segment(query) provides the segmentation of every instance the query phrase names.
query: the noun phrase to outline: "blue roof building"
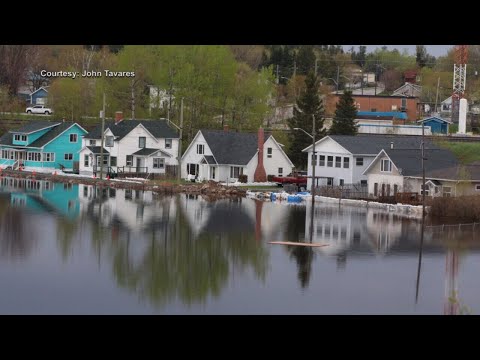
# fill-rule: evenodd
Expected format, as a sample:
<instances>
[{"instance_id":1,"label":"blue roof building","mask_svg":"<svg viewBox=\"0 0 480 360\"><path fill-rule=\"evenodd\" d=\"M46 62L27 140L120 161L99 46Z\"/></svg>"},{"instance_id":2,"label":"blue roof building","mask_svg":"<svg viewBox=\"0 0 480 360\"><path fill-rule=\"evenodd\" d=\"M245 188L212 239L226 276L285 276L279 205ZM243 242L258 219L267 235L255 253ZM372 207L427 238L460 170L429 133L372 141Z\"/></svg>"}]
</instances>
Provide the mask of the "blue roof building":
<instances>
[{"instance_id":1,"label":"blue roof building","mask_svg":"<svg viewBox=\"0 0 480 360\"><path fill-rule=\"evenodd\" d=\"M416 121L419 123L424 123L425 126L430 126L432 134L443 134L447 135L449 130L448 131L449 124L452 124L452 122L442 118L435 116L427 118Z\"/></svg>"}]
</instances>

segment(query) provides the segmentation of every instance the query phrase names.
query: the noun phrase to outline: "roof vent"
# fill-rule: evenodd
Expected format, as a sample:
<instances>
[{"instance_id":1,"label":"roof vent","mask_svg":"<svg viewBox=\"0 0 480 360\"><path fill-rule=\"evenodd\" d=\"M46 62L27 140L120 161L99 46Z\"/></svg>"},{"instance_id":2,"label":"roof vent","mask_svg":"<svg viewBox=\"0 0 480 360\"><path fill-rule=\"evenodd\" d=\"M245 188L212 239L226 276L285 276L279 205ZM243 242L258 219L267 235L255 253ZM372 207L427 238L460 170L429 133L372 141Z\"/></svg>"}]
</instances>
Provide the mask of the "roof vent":
<instances>
[{"instance_id":1,"label":"roof vent","mask_svg":"<svg viewBox=\"0 0 480 360\"><path fill-rule=\"evenodd\" d=\"M390 149L394 149L394 142L391 142L390 147Z\"/></svg>"}]
</instances>

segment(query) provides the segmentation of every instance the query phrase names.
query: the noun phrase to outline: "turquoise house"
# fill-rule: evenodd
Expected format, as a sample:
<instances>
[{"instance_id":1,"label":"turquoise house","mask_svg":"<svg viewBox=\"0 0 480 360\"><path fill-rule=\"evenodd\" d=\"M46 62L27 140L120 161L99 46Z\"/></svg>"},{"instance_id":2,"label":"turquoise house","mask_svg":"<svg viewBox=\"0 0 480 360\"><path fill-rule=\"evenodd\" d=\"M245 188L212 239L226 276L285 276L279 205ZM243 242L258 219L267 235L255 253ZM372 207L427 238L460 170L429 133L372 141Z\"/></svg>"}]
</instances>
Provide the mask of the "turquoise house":
<instances>
[{"instance_id":1,"label":"turquoise house","mask_svg":"<svg viewBox=\"0 0 480 360\"><path fill-rule=\"evenodd\" d=\"M449 130L449 124L452 124L452 122L442 118L435 116L427 118L416 121L419 123L424 123L425 126L430 126L432 134L443 134L447 135Z\"/></svg>"},{"instance_id":2,"label":"turquoise house","mask_svg":"<svg viewBox=\"0 0 480 360\"><path fill-rule=\"evenodd\" d=\"M0 137L0 168L12 167L14 169L18 169L21 165L27 170L52 170L57 169L78 170L79 166L79 152L81 148L82 137L88 132L76 123L68 122L34 121L29 121L26 125L19 129L10 131Z\"/></svg>"}]
</instances>

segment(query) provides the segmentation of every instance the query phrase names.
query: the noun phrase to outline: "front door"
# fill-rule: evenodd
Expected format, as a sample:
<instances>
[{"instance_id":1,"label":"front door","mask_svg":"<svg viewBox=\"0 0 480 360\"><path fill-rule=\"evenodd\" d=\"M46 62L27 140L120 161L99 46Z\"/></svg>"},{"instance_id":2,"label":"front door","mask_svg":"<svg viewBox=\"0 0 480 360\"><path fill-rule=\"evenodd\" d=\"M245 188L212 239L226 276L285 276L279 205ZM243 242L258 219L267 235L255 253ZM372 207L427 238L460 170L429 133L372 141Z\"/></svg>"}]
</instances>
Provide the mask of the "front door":
<instances>
[{"instance_id":1,"label":"front door","mask_svg":"<svg viewBox=\"0 0 480 360\"><path fill-rule=\"evenodd\" d=\"M215 180L215 175L216 167L212 166L214 167L211 167L211 173L210 171L211 177L211 179Z\"/></svg>"},{"instance_id":2,"label":"front door","mask_svg":"<svg viewBox=\"0 0 480 360\"><path fill-rule=\"evenodd\" d=\"M138 158L137 156L136 160L136 164L137 170L135 171L140 172L141 172L142 160L142 158Z\"/></svg>"}]
</instances>

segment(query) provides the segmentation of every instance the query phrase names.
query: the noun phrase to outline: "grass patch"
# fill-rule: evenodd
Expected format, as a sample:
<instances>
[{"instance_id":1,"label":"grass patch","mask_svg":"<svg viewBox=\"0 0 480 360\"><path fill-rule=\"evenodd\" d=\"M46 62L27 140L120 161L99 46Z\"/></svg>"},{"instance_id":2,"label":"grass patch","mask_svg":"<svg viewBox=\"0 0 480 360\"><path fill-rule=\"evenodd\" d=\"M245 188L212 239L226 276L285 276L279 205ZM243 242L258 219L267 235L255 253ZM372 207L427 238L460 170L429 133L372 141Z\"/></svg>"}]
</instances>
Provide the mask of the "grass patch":
<instances>
[{"instance_id":1,"label":"grass patch","mask_svg":"<svg viewBox=\"0 0 480 360\"><path fill-rule=\"evenodd\" d=\"M447 149L453 152L457 159L464 165L466 165L476 161L480 161L480 143L474 142L469 143L465 142L457 142L439 141L438 145Z\"/></svg>"},{"instance_id":2,"label":"grass patch","mask_svg":"<svg viewBox=\"0 0 480 360\"><path fill-rule=\"evenodd\" d=\"M147 183L150 185L159 185L157 186L164 185L182 185L189 184L187 185L195 184L195 183L181 179L180 181L177 179L156 179L154 180L149 180Z\"/></svg>"}]
</instances>

